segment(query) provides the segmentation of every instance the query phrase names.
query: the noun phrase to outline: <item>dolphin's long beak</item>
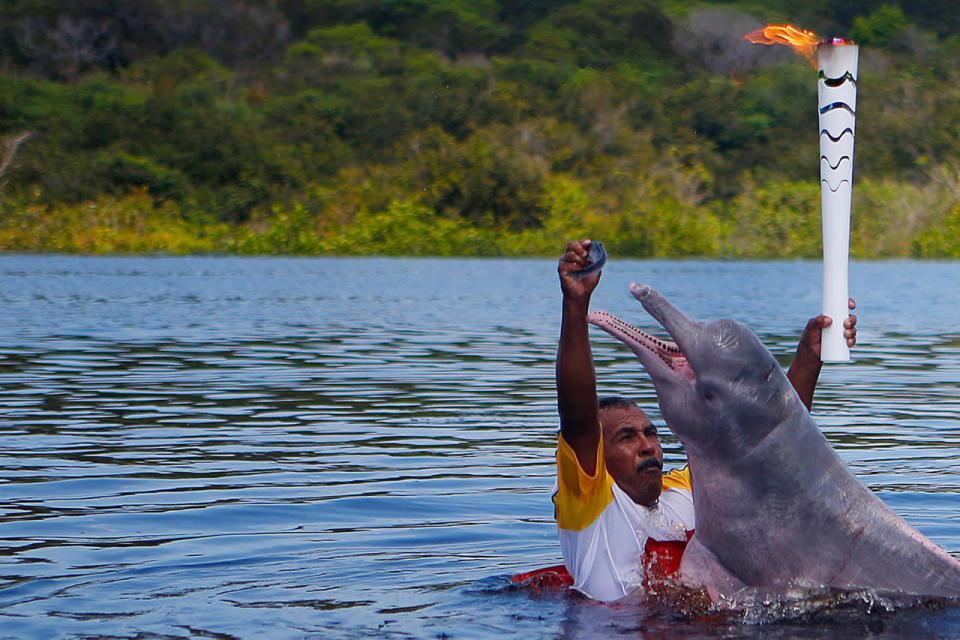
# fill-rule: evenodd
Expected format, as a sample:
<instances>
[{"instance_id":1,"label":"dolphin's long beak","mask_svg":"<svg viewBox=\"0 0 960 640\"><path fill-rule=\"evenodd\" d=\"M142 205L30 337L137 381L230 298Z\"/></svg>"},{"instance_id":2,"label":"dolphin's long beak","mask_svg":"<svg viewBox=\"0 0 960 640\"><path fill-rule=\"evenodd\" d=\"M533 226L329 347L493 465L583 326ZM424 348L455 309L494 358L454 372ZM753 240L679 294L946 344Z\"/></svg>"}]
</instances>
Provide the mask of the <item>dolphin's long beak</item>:
<instances>
[{"instance_id":1,"label":"dolphin's long beak","mask_svg":"<svg viewBox=\"0 0 960 640\"><path fill-rule=\"evenodd\" d=\"M648 285L636 283L632 283L629 288L631 293L644 307L666 330L676 342L682 351L692 352L694 345L690 342L699 334L702 324L691 319L675 307L662 295Z\"/></svg>"},{"instance_id":2,"label":"dolphin's long beak","mask_svg":"<svg viewBox=\"0 0 960 640\"><path fill-rule=\"evenodd\" d=\"M675 381L678 377L690 380L695 378L693 371L679 347L673 342L658 339L627 323L615 316L606 312L599 311L590 313L587 320L592 324L602 329L628 346L637 356L656 383L658 379Z\"/></svg>"}]
</instances>

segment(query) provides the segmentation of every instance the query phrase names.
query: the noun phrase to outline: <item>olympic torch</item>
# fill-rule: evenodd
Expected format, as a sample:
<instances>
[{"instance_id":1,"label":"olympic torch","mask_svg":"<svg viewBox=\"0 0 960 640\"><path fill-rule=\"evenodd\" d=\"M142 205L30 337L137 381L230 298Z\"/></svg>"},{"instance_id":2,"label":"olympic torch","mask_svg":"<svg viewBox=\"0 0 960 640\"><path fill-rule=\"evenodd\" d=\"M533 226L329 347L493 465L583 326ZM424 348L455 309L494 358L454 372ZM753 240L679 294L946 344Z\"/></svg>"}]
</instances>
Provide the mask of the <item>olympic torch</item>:
<instances>
[{"instance_id":1,"label":"olympic torch","mask_svg":"<svg viewBox=\"0 0 960 640\"><path fill-rule=\"evenodd\" d=\"M822 331L821 360L825 362L844 362L850 360L849 349L844 336L843 321L848 317L848 276L850 221L851 214L856 102L856 86L858 67L858 46L848 41L823 41L817 45L820 167L823 241L823 313L833 319L833 323Z\"/></svg>"},{"instance_id":2,"label":"olympic torch","mask_svg":"<svg viewBox=\"0 0 960 640\"><path fill-rule=\"evenodd\" d=\"M848 279L850 218L852 203L852 190L858 62L858 46L849 40L831 39L822 41L812 32L785 25L770 25L743 37L751 42L765 44L788 44L809 60L818 68L818 99L821 200L823 243L823 283L822 312L833 320L832 325L822 331L821 358L822 362L845 362L851 360L842 325L848 314Z\"/></svg>"}]
</instances>

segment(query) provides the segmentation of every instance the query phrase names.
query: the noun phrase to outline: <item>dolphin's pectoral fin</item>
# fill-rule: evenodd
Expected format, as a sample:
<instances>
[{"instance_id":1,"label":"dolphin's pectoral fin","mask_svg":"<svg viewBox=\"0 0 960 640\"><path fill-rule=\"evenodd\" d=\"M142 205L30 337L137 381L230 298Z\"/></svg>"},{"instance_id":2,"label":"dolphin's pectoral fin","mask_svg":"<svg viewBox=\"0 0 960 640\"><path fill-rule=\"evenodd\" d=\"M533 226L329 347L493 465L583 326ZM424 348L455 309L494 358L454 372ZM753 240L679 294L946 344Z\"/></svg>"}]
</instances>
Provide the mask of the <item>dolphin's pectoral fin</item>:
<instances>
[{"instance_id":1,"label":"dolphin's pectoral fin","mask_svg":"<svg viewBox=\"0 0 960 640\"><path fill-rule=\"evenodd\" d=\"M714 603L731 596L747 586L720 563L715 554L702 544L695 534L688 544L683 555L680 568L681 581L686 585L692 587L705 587Z\"/></svg>"}]
</instances>

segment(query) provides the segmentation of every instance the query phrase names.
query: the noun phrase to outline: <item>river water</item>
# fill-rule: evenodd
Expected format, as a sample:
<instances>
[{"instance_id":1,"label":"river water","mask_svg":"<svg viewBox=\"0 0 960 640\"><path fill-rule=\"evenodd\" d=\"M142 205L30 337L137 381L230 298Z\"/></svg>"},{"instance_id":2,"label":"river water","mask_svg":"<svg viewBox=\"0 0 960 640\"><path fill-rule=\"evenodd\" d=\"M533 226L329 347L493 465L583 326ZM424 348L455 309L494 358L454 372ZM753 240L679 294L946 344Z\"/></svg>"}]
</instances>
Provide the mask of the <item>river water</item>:
<instances>
[{"instance_id":1,"label":"river water","mask_svg":"<svg viewBox=\"0 0 960 640\"><path fill-rule=\"evenodd\" d=\"M896 609L874 601L760 622L689 618L638 603L604 606L561 592L511 589L507 575L561 562L550 501L556 428L553 365L558 327L559 295L554 260L0 256L0 637L31 638L531 638L816 637L960 637L960 608L945 606ZM860 262L851 265L851 292L857 297L860 332L853 363L824 367L813 415L853 471L895 510L949 552L960 555L960 263ZM695 318L735 317L749 324L785 365L806 321L820 307L818 263L670 262L612 260L607 265L593 304L650 329L653 323L626 291L630 280L649 282ZM592 334L601 392L634 396L659 420L652 388L633 356L600 331ZM664 429L667 466L683 464L682 449Z\"/></svg>"}]
</instances>

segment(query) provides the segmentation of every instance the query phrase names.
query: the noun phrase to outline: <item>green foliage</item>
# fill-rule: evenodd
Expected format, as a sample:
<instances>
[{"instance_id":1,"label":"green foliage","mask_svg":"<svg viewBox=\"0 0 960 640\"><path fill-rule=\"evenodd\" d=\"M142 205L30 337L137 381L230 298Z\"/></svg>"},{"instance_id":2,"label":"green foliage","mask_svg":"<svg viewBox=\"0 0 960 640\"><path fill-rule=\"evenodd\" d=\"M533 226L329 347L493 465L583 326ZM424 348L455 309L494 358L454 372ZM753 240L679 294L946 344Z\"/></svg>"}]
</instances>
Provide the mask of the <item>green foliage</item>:
<instances>
[{"instance_id":1,"label":"green foliage","mask_svg":"<svg viewBox=\"0 0 960 640\"><path fill-rule=\"evenodd\" d=\"M299 64L306 62L324 67L332 80L345 76L370 75L378 76L399 72L402 68L402 61L400 53L400 45L398 41L376 35L367 23L362 22L310 31L305 42L291 47L287 54L286 63L295 62Z\"/></svg>"},{"instance_id":2,"label":"green foliage","mask_svg":"<svg viewBox=\"0 0 960 640\"><path fill-rule=\"evenodd\" d=\"M524 48L525 54L558 63L594 68L609 68L622 61L651 64L658 59L667 59L672 52L673 23L649 0L630 0L614 3L603 0L585 0L558 8L532 29L530 41Z\"/></svg>"},{"instance_id":3,"label":"green foliage","mask_svg":"<svg viewBox=\"0 0 960 640\"><path fill-rule=\"evenodd\" d=\"M96 155L94 170L99 182L120 190L126 187L136 188L145 187L149 193L160 200L183 200L189 191L189 183L186 177L177 171L156 163L149 157L131 155L122 151L107 149Z\"/></svg>"},{"instance_id":4,"label":"green foliage","mask_svg":"<svg viewBox=\"0 0 960 640\"><path fill-rule=\"evenodd\" d=\"M3 249L83 251L231 251L259 253L554 255L569 236L596 236L617 254L640 256L816 257L819 252L815 75L803 61L725 54L738 45L743 18L796 15L828 35L849 34L864 44L859 91L852 251L854 256L952 255L960 159L960 36L946 37L957 18L942 0L825 2L671 0L573 0L512 3L505 0L274 0L268 1L92 0L12 0L0 4L0 139L30 133L0 175L0 237ZM683 47L677 40L703 15L723 52Z\"/></svg>"},{"instance_id":5,"label":"green foliage","mask_svg":"<svg viewBox=\"0 0 960 640\"><path fill-rule=\"evenodd\" d=\"M885 180L862 180L855 184L851 222L851 256L859 258L895 257L910 255L912 242L920 230L928 225L933 218L941 217L949 210L948 197L940 190L930 185L922 188L915 185Z\"/></svg>"},{"instance_id":6,"label":"green foliage","mask_svg":"<svg viewBox=\"0 0 960 640\"><path fill-rule=\"evenodd\" d=\"M316 220L303 205L297 204L290 208L275 207L272 215L265 223L266 229L258 233L250 229L244 230L234 241L232 249L240 253L259 254L272 254L279 253L306 254L323 252L324 248L319 237Z\"/></svg>"},{"instance_id":7,"label":"green foliage","mask_svg":"<svg viewBox=\"0 0 960 640\"><path fill-rule=\"evenodd\" d=\"M955 259L960 258L960 206L955 206L948 216L939 225L926 228L914 240L912 252L914 256L922 258L948 258Z\"/></svg>"},{"instance_id":8,"label":"green foliage","mask_svg":"<svg viewBox=\"0 0 960 640\"><path fill-rule=\"evenodd\" d=\"M883 4L869 15L858 17L854 20L850 38L863 45L879 47L888 46L907 27L909 23L901 8L897 5Z\"/></svg>"},{"instance_id":9,"label":"green foliage","mask_svg":"<svg viewBox=\"0 0 960 640\"><path fill-rule=\"evenodd\" d=\"M380 3L369 19L373 24L394 37L416 42L420 46L438 49L448 55L454 56L469 52L488 52L508 33L506 27L498 22L499 6L495 0L388 0Z\"/></svg>"},{"instance_id":10,"label":"green foliage","mask_svg":"<svg viewBox=\"0 0 960 640\"><path fill-rule=\"evenodd\" d=\"M56 209L29 201L6 201L0 209L0 251L78 253L136 253L159 252L179 254L225 251L230 230L226 225L187 223L173 206L157 206L144 189L122 197L102 197L96 202L86 202L75 205L60 205Z\"/></svg>"},{"instance_id":11,"label":"green foliage","mask_svg":"<svg viewBox=\"0 0 960 640\"><path fill-rule=\"evenodd\" d=\"M230 70L221 65L208 55L196 49L180 49L162 57L151 57L135 63L123 70L122 75L130 83L148 83L154 91L166 91L187 82L197 82L222 88L226 86L233 75Z\"/></svg>"},{"instance_id":12,"label":"green foliage","mask_svg":"<svg viewBox=\"0 0 960 640\"><path fill-rule=\"evenodd\" d=\"M410 202L394 201L385 211L374 213L361 213L342 233L334 235L325 247L330 252L341 255L373 254L384 255L423 255L446 256L470 254L481 255L488 253L493 245L484 241L492 235L461 220L454 220L435 215L424 207Z\"/></svg>"},{"instance_id":13,"label":"green foliage","mask_svg":"<svg viewBox=\"0 0 960 640\"><path fill-rule=\"evenodd\" d=\"M286 183L293 186L301 186L310 182L313 178L332 174L353 156L353 151L343 138L336 133L336 105L329 94L313 89L308 89L292 95L273 97L263 103L264 131L272 141L272 150L276 158L283 159L278 171Z\"/></svg>"},{"instance_id":14,"label":"green foliage","mask_svg":"<svg viewBox=\"0 0 960 640\"><path fill-rule=\"evenodd\" d=\"M727 214L731 228L729 241L734 256L768 258L791 257L816 258L821 252L820 187L818 181L810 180L805 182L762 185L750 184L729 206Z\"/></svg>"}]
</instances>

